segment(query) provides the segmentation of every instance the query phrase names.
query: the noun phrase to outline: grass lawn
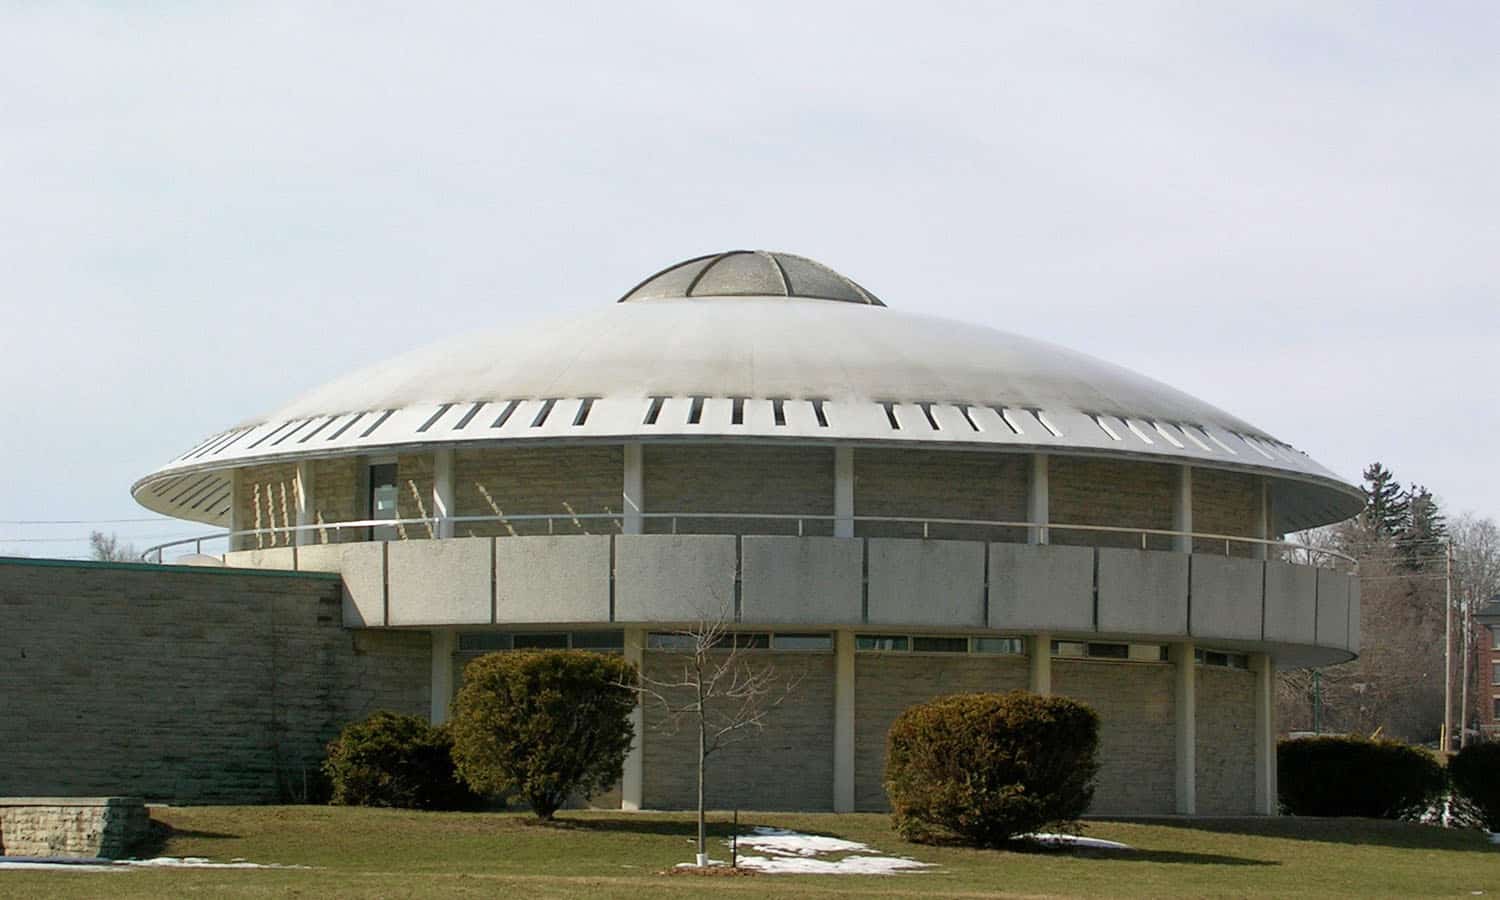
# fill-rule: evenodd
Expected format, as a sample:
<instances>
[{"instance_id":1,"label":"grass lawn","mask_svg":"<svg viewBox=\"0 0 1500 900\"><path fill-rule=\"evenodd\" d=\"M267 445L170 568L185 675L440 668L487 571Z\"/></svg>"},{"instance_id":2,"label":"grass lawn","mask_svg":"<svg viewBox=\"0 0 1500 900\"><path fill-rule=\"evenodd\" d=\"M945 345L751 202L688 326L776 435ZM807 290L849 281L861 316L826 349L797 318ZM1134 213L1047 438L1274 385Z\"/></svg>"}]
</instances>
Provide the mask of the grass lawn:
<instances>
[{"instance_id":1,"label":"grass lawn","mask_svg":"<svg viewBox=\"0 0 1500 900\"><path fill-rule=\"evenodd\" d=\"M103 873L6 871L0 866L0 897L302 896L420 897L445 895L552 897L684 896L713 890L733 897L842 896L1270 896L1274 897L1468 895L1500 892L1500 852L1480 833L1368 820L1246 819L1189 822L1089 822L1086 834L1131 844L1133 852L1082 851L1031 853L985 851L907 844L893 835L886 815L741 813L742 826L771 825L868 843L874 850L937 864L924 872L891 876L667 876L658 873L692 857L692 818L687 814L560 813L559 824L542 827L521 814L416 813L369 809L302 807L208 807L155 809L152 817L171 828L158 854L311 866L307 869L213 870L135 870ZM718 839L729 830L718 826L712 855L728 857Z\"/></svg>"}]
</instances>

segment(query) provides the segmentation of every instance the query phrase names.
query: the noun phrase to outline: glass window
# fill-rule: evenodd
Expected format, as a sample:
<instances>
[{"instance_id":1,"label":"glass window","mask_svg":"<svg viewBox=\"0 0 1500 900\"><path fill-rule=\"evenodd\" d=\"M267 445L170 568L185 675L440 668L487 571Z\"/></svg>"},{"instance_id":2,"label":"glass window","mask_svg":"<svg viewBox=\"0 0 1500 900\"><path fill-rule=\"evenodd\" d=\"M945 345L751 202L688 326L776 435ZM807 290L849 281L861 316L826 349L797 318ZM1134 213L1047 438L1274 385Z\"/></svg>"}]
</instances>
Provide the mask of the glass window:
<instances>
[{"instance_id":1,"label":"glass window","mask_svg":"<svg viewBox=\"0 0 1500 900\"><path fill-rule=\"evenodd\" d=\"M777 650L812 651L828 651L833 649L833 640L832 635L824 634L788 634L776 633L772 639L772 647Z\"/></svg>"},{"instance_id":2,"label":"glass window","mask_svg":"<svg viewBox=\"0 0 1500 900\"><path fill-rule=\"evenodd\" d=\"M1500 666L1492 666L1492 685L1500 685Z\"/></svg>"},{"instance_id":3,"label":"glass window","mask_svg":"<svg viewBox=\"0 0 1500 900\"><path fill-rule=\"evenodd\" d=\"M513 648L517 650L530 649L568 649L568 633L529 633L513 635Z\"/></svg>"},{"instance_id":4,"label":"glass window","mask_svg":"<svg viewBox=\"0 0 1500 900\"><path fill-rule=\"evenodd\" d=\"M960 637L948 637L918 636L912 638L912 651L919 652L965 653L968 649L968 639Z\"/></svg>"},{"instance_id":5,"label":"glass window","mask_svg":"<svg viewBox=\"0 0 1500 900\"><path fill-rule=\"evenodd\" d=\"M655 650L686 651L693 651L696 645L696 640L693 635L674 633L649 633L647 639L647 648Z\"/></svg>"},{"instance_id":6,"label":"glass window","mask_svg":"<svg viewBox=\"0 0 1500 900\"><path fill-rule=\"evenodd\" d=\"M396 463L372 465L369 468L369 494L368 498L369 518L373 520L393 520L398 518L397 505L398 492L397 483L398 472ZM375 541L395 540L398 536L396 526L375 526L370 529L370 540Z\"/></svg>"},{"instance_id":7,"label":"glass window","mask_svg":"<svg viewBox=\"0 0 1500 900\"><path fill-rule=\"evenodd\" d=\"M1491 626L1490 629L1492 637L1492 649L1496 650L1500 650L1500 626Z\"/></svg>"},{"instance_id":8,"label":"glass window","mask_svg":"<svg viewBox=\"0 0 1500 900\"><path fill-rule=\"evenodd\" d=\"M856 650L863 651L905 651L909 649L909 639L905 636L869 635L856 635Z\"/></svg>"},{"instance_id":9,"label":"glass window","mask_svg":"<svg viewBox=\"0 0 1500 900\"><path fill-rule=\"evenodd\" d=\"M1095 643L1087 644L1087 655L1091 658L1120 659L1132 659L1131 645L1110 643Z\"/></svg>"},{"instance_id":10,"label":"glass window","mask_svg":"<svg viewBox=\"0 0 1500 900\"><path fill-rule=\"evenodd\" d=\"M1129 644L1128 649L1128 654L1126 658L1139 661L1165 661L1169 658L1166 645L1146 644Z\"/></svg>"},{"instance_id":11,"label":"glass window","mask_svg":"<svg viewBox=\"0 0 1500 900\"><path fill-rule=\"evenodd\" d=\"M1025 640L1021 638L990 638L982 637L974 639L973 651L977 653L1010 654L1025 654Z\"/></svg>"},{"instance_id":12,"label":"glass window","mask_svg":"<svg viewBox=\"0 0 1500 900\"><path fill-rule=\"evenodd\" d=\"M1081 642L1061 641L1052 641L1052 652L1054 656L1073 658L1087 657L1089 645Z\"/></svg>"},{"instance_id":13,"label":"glass window","mask_svg":"<svg viewBox=\"0 0 1500 900\"><path fill-rule=\"evenodd\" d=\"M1500 697L1496 697L1493 701L1494 707L1493 716L1496 720L1500 720Z\"/></svg>"},{"instance_id":14,"label":"glass window","mask_svg":"<svg viewBox=\"0 0 1500 900\"><path fill-rule=\"evenodd\" d=\"M484 652L502 650L508 650L512 648L512 638L511 634L495 633L468 633L458 635L458 650L462 652Z\"/></svg>"},{"instance_id":15,"label":"glass window","mask_svg":"<svg viewBox=\"0 0 1500 900\"><path fill-rule=\"evenodd\" d=\"M770 635L765 633L733 633L732 638L734 649L770 649Z\"/></svg>"},{"instance_id":16,"label":"glass window","mask_svg":"<svg viewBox=\"0 0 1500 900\"><path fill-rule=\"evenodd\" d=\"M571 646L575 649L598 650L610 650L621 651L624 647L623 631L584 631L571 633Z\"/></svg>"}]
</instances>

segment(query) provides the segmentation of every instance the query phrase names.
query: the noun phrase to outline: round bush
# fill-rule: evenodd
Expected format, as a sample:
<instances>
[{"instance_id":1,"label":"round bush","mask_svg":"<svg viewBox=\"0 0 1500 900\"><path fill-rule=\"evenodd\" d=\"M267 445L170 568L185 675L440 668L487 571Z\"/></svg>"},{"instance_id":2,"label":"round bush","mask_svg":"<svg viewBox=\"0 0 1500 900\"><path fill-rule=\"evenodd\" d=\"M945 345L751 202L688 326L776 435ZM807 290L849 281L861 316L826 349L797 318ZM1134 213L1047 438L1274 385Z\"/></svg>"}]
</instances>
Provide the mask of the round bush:
<instances>
[{"instance_id":1,"label":"round bush","mask_svg":"<svg viewBox=\"0 0 1500 900\"><path fill-rule=\"evenodd\" d=\"M1455 791L1472 805L1479 815L1485 827L1491 831L1500 831L1500 743L1478 743L1465 746L1448 761L1448 773Z\"/></svg>"},{"instance_id":2,"label":"round bush","mask_svg":"<svg viewBox=\"0 0 1500 900\"><path fill-rule=\"evenodd\" d=\"M1446 790L1446 778L1440 762L1426 751L1393 741L1340 736L1281 740L1277 749L1279 799L1284 809L1292 815L1317 816L1345 816L1393 819L1420 813Z\"/></svg>"},{"instance_id":3,"label":"round bush","mask_svg":"<svg viewBox=\"0 0 1500 900\"><path fill-rule=\"evenodd\" d=\"M979 846L996 846L1048 826L1061 826L1082 816L1092 800L1099 724L1095 712L1078 701L1017 691L1009 693L962 694L943 697L904 710L888 733L885 784L897 831L909 839L921 841L952 839Z\"/></svg>"},{"instance_id":4,"label":"round bush","mask_svg":"<svg viewBox=\"0 0 1500 900\"><path fill-rule=\"evenodd\" d=\"M344 728L339 737L328 745L323 770L330 780L333 804L434 810L472 808L478 798L458 780L451 754L452 740L445 728L431 726L425 718L382 711Z\"/></svg>"},{"instance_id":5,"label":"round bush","mask_svg":"<svg viewBox=\"0 0 1500 900\"><path fill-rule=\"evenodd\" d=\"M589 796L607 789L621 778L624 759L635 736L630 717L636 703L637 669L619 656L577 651L497 652L475 659L464 669L464 683L456 698L453 717L454 757L460 776L475 789L486 793L523 795L539 818L548 819L573 794Z\"/></svg>"}]
</instances>

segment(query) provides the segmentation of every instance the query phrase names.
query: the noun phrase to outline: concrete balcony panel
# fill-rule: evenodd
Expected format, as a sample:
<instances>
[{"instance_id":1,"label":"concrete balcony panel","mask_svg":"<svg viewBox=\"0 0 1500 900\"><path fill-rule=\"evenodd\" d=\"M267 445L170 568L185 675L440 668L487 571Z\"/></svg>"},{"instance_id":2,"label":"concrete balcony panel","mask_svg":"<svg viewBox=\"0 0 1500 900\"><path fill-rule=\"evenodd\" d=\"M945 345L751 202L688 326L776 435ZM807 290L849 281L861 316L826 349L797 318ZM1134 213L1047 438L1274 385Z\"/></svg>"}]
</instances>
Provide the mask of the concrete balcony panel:
<instances>
[{"instance_id":1,"label":"concrete balcony panel","mask_svg":"<svg viewBox=\"0 0 1500 900\"><path fill-rule=\"evenodd\" d=\"M1094 630L1093 548L1055 545L998 544L990 544L988 623L992 629L1017 629L1064 632L1086 632Z\"/></svg>"},{"instance_id":2,"label":"concrete balcony panel","mask_svg":"<svg viewBox=\"0 0 1500 900\"><path fill-rule=\"evenodd\" d=\"M1192 635L1200 638L1260 641L1262 631L1264 566L1262 561L1194 554L1191 560L1190 594L1191 604L1190 626Z\"/></svg>"},{"instance_id":3,"label":"concrete balcony panel","mask_svg":"<svg viewBox=\"0 0 1500 900\"><path fill-rule=\"evenodd\" d=\"M1349 641L1350 577L1332 570L1319 568L1317 573L1316 645L1346 649Z\"/></svg>"},{"instance_id":4,"label":"concrete balcony panel","mask_svg":"<svg viewBox=\"0 0 1500 900\"><path fill-rule=\"evenodd\" d=\"M1317 569L1279 561L1266 561L1264 640L1309 645L1314 644L1316 628L1316 591Z\"/></svg>"},{"instance_id":5,"label":"concrete balcony panel","mask_svg":"<svg viewBox=\"0 0 1500 900\"><path fill-rule=\"evenodd\" d=\"M343 552L352 544L334 544L313 544L297 548L297 570L302 571L343 572Z\"/></svg>"},{"instance_id":6,"label":"concrete balcony panel","mask_svg":"<svg viewBox=\"0 0 1500 900\"><path fill-rule=\"evenodd\" d=\"M861 622L862 602L862 564L863 542L856 539L817 537L745 536L742 540L742 578L741 623L854 624Z\"/></svg>"},{"instance_id":7,"label":"concrete balcony panel","mask_svg":"<svg viewBox=\"0 0 1500 900\"><path fill-rule=\"evenodd\" d=\"M495 540L495 616L497 621L512 623L589 623L610 621L610 570L611 538L606 535L506 537Z\"/></svg>"},{"instance_id":8,"label":"concrete balcony panel","mask_svg":"<svg viewBox=\"0 0 1500 900\"><path fill-rule=\"evenodd\" d=\"M1186 635L1188 622L1188 555L1183 553L1107 548L1098 548L1098 628L1100 632L1169 636Z\"/></svg>"},{"instance_id":9,"label":"concrete balcony panel","mask_svg":"<svg viewBox=\"0 0 1500 900\"><path fill-rule=\"evenodd\" d=\"M393 626L488 624L491 620L491 565L493 538L457 538L441 540L394 541L387 544L387 568L389 624Z\"/></svg>"},{"instance_id":10,"label":"concrete balcony panel","mask_svg":"<svg viewBox=\"0 0 1500 900\"><path fill-rule=\"evenodd\" d=\"M386 617L385 544L377 542L346 545L341 560L344 588L342 614L344 626L353 628L383 626L387 624Z\"/></svg>"},{"instance_id":11,"label":"concrete balcony panel","mask_svg":"<svg viewBox=\"0 0 1500 900\"><path fill-rule=\"evenodd\" d=\"M225 565L229 567L271 569L293 571L297 568L294 548L290 547L268 548L225 552Z\"/></svg>"},{"instance_id":12,"label":"concrete balcony panel","mask_svg":"<svg viewBox=\"0 0 1500 900\"><path fill-rule=\"evenodd\" d=\"M984 571L986 544L979 542L870 538L868 542L868 624L954 627L984 627Z\"/></svg>"},{"instance_id":13,"label":"concrete balcony panel","mask_svg":"<svg viewBox=\"0 0 1500 900\"><path fill-rule=\"evenodd\" d=\"M653 621L686 623L733 618L738 537L710 535L619 535L614 538L616 550L616 585L615 620L623 622L648 622Z\"/></svg>"}]
</instances>

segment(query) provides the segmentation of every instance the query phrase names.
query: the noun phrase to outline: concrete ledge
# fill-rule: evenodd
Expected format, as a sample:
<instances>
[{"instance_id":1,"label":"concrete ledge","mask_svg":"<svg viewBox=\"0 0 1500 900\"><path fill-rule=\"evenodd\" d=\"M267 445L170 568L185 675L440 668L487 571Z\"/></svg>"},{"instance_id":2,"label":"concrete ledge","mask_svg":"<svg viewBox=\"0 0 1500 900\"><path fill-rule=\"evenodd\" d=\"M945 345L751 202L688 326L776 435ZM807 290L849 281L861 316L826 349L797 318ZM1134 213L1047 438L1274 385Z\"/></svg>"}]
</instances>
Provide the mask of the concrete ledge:
<instances>
[{"instance_id":1,"label":"concrete ledge","mask_svg":"<svg viewBox=\"0 0 1500 900\"><path fill-rule=\"evenodd\" d=\"M1188 625L1188 553L1098 548L1098 631L1110 633L1173 636L1186 634Z\"/></svg>"},{"instance_id":2,"label":"concrete ledge","mask_svg":"<svg viewBox=\"0 0 1500 900\"><path fill-rule=\"evenodd\" d=\"M1193 555L1191 563L1191 630L1193 637L1259 641L1262 633L1264 565L1262 561L1202 555Z\"/></svg>"},{"instance_id":3,"label":"concrete ledge","mask_svg":"<svg viewBox=\"0 0 1500 900\"><path fill-rule=\"evenodd\" d=\"M392 626L488 624L491 620L492 577L491 564L493 538L394 541L387 544L386 567L388 624Z\"/></svg>"},{"instance_id":4,"label":"concrete ledge","mask_svg":"<svg viewBox=\"0 0 1500 900\"><path fill-rule=\"evenodd\" d=\"M1264 640L1309 645L1315 644L1317 569L1278 561L1267 561L1265 576L1265 609Z\"/></svg>"},{"instance_id":5,"label":"concrete ledge","mask_svg":"<svg viewBox=\"0 0 1500 900\"><path fill-rule=\"evenodd\" d=\"M13 797L0 799L0 856L120 858L149 833L149 817L142 798L122 797Z\"/></svg>"},{"instance_id":6,"label":"concrete ledge","mask_svg":"<svg viewBox=\"0 0 1500 900\"><path fill-rule=\"evenodd\" d=\"M826 537L746 536L742 539L742 623L837 624L859 622L861 614L862 540Z\"/></svg>"},{"instance_id":7,"label":"concrete ledge","mask_svg":"<svg viewBox=\"0 0 1500 900\"><path fill-rule=\"evenodd\" d=\"M495 617L497 621L511 623L585 623L610 621L610 585L611 537L606 535L575 535L571 536L518 536L495 539Z\"/></svg>"},{"instance_id":8,"label":"concrete ledge","mask_svg":"<svg viewBox=\"0 0 1500 900\"><path fill-rule=\"evenodd\" d=\"M1088 632L1094 630L1093 565L1093 548L1051 545L1003 544L990 544L989 628L998 629L1038 630L1052 632Z\"/></svg>"},{"instance_id":9,"label":"concrete ledge","mask_svg":"<svg viewBox=\"0 0 1500 900\"><path fill-rule=\"evenodd\" d=\"M614 538L616 551L616 586L615 619L622 622L694 622L733 618L735 610L735 585L738 537L733 536L705 535L621 535Z\"/></svg>"},{"instance_id":10,"label":"concrete ledge","mask_svg":"<svg viewBox=\"0 0 1500 900\"><path fill-rule=\"evenodd\" d=\"M869 538L868 543L868 624L952 627L984 627L984 568L986 545L982 542Z\"/></svg>"}]
</instances>

